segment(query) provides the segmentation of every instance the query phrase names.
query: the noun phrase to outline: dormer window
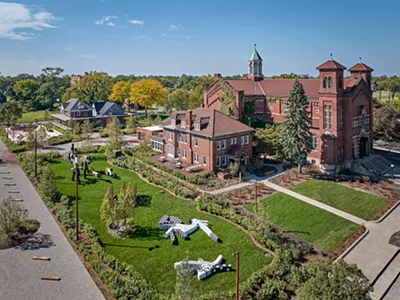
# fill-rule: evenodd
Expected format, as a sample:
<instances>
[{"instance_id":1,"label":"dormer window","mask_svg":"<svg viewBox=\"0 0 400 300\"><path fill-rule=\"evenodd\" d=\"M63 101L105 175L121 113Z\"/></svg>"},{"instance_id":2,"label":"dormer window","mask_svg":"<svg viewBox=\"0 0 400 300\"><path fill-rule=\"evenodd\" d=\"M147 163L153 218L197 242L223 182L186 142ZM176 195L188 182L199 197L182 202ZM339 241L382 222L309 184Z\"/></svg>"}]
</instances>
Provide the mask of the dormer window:
<instances>
[{"instance_id":1,"label":"dormer window","mask_svg":"<svg viewBox=\"0 0 400 300\"><path fill-rule=\"evenodd\" d=\"M200 123L195 123L195 130L200 131Z\"/></svg>"},{"instance_id":2,"label":"dormer window","mask_svg":"<svg viewBox=\"0 0 400 300\"><path fill-rule=\"evenodd\" d=\"M176 126L176 119L171 119L171 124L172 126Z\"/></svg>"},{"instance_id":3,"label":"dormer window","mask_svg":"<svg viewBox=\"0 0 400 300\"><path fill-rule=\"evenodd\" d=\"M181 122L181 128L186 129L186 122L187 121L183 120Z\"/></svg>"}]
</instances>

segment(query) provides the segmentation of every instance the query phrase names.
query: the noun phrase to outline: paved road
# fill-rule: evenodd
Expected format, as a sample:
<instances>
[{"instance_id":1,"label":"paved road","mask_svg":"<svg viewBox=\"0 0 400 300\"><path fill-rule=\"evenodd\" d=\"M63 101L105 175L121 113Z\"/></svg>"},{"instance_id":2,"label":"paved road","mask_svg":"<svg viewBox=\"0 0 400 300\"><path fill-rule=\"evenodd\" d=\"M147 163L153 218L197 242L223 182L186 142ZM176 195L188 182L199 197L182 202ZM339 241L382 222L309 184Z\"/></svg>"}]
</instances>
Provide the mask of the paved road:
<instances>
[{"instance_id":1,"label":"paved road","mask_svg":"<svg viewBox=\"0 0 400 300\"><path fill-rule=\"evenodd\" d=\"M323 203L302 195L285 188L275 184L267 180L263 180L265 181L262 181L266 186L275 190L283 193L298 199L302 201L329 212L339 216L352 222L360 225L364 225L367 221L340 210L330 206Z\"/></svg>"},{"instance_id":2,"label":"paved road","mask_svg":"<svg viewBox=\"0 0 400 300\"><path fill-rule=\"evenodd\" d=\"M400 298L400 276L393 285L385 297L384 300L399 300Z\"/></svg>"},{"instance_id":3,"label":"paved road","mask_svg":"<svg viewBox=\"0 0 400 300\"><path fill-rule=\"evenodd\" d=\"M357 244L344 259L349 263L355 263L372 282L376 281L374 288L373 299L379 299L395 278L400 269L400 255L395 256L399 248L389 244L390 237L396 232L400 230L400 205L380 223L368 222L365 227L369 230L368 235ZM383 271L384 271L380 277L379 274Z\"/></svg>"},{"instance_id":4,"label":"paved road","mask_svg":"<svg viewBox=\"0 0 400 300\"><path fill-rule=\"evenodd\" d=\"M0 165L0 172L10 172L10 174L0 174L0 201L9 196L23 200L22 205L27 209L31 218L39 219L41 226L38 232L43 235L48 235L50 240L48 248L32 249L14 249L0 250L0 299L21 300L29 299L52 300L103 300L103 296L65 237L50 213L47 209L34 188L17 164ZM42 276L60 276L62 281L41 281ZM51 257L50 261L33 261L31 256L44 256ZM0 141L0 150L5 150L4 144ZM16 183L16 186L5 186L5 183ZM19 191L19 194L12 194L8 191ZM12 177L12 179L3 179L3 177Z\"/></svg>"}]
</instances>

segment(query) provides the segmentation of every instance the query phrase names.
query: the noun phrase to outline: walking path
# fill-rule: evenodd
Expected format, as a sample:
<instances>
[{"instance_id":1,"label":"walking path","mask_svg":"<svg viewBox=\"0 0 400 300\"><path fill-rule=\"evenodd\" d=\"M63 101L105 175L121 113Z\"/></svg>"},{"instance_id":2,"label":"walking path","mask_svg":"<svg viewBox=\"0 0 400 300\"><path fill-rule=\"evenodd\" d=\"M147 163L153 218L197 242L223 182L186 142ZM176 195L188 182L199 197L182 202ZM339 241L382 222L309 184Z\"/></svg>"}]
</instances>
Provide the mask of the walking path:
<instances>
[{"instance_id":1,"label":"walking path","mask_svg":"<svg viewBox=\"0 0 400 300\"><path fill-rule=\"evenodd\" d=\"M339 216L359 225L363 225L368 222L367 221L340 210L330 206L323 203L297 193L290 190L282 187L271 182L267 180L264 180L263 183L268 187L288 195L319 208Z\"/></svg>"},{"instance_id":2,"label":"walking path","mask_svg":"<svg viewBox=\"0 0 400 300\"><path fill-rule=\"evenodd\" d=\"M17 164L8 163L8 165L0 164L0 171L8 174L0 174L0 201L10 196L16 199L22 199L21 205L28 210L29 217L36 219L40 222L40 228L37 235L45 238L45 242L41 244L33 243L27 243L22 247L0 250L0 299L26 299L59 300L71 299L78 300L104 300L103 296L52 216L25 174ZM61 281L47 281L40 279L46 276L59 276ZM31 256L43 256L50 257L51 261L41 261L33 260ZM0 140L0 153L5 154L7 153L4 145ZM16 186L4 186L13 182ZM18 191L18 193L9 193L9 191Z\"/></svg>"},{"instance_id":3,"label":"walking path","mask_svg":"<svg viewBox=\"0 0 400 300\"><path fill-rule=\"evenodd\" d=\"M248 186L252 183L246 182L237 184L231 186L216 190L211 191L199 190L205 193L211 194L212 195L216 195L224 193L237 189L242 188L246 186Z\"/></svg>"}]
</instances>

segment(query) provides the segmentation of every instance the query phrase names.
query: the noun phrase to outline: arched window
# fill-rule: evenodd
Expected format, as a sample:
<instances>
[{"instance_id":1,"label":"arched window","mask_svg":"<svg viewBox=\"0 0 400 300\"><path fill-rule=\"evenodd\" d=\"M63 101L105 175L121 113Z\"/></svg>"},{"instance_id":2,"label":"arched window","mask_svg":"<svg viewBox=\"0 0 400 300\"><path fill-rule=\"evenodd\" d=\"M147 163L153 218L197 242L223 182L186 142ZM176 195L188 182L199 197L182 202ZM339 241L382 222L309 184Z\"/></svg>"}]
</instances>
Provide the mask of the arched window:
<instances>
[{"instance_id":1,"label":"arched window","mask_svg":"<svg viewBox=\"0 0 400 300\"><path fill-rule=\"evenodd\" d=\"M342 82L342 78L338 78L338 85L339 89L342 89L343 87Z\"/></svg>"},{"instance_id":2,"label":"arched window","mask_svg":"<svg viewBox=\"0 0 400 300\"><path fill-rule=\"evenodd\" d=\"M328 88L332 88L333 84L332 86L332 79L330 76L328 79Z\"/></svg>"},{"instance_id":3,"label":"arched window","mask_svg":"<svg viewBox=\"0 0 400 300\"><path fill-rule=\"evenodd\" d=\"M323 88L327 88L328 84L328 78L326 77L324 77L323 84Z\"/></svg>"}]
</instances>

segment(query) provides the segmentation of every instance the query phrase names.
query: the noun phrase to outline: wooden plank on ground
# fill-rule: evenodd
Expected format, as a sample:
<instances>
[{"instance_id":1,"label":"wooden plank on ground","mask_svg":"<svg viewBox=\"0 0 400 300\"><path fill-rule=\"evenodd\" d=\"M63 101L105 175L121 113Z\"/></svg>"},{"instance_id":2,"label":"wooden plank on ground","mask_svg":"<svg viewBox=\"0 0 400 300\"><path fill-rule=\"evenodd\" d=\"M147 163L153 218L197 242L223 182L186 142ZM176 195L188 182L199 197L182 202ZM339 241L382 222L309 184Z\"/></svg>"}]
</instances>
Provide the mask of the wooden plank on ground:
<instances>
[{"instance_id":1,"label":"wooden plank on ground","mask_svg":"<svg viewBox=\"0 0 400 300\"><path fill-rule=\"evenodd\" d=\"M10 174L10 172L7 172L4 171L0 172L0 174Z\"/></svg>"},{"instance_id":2,"label":"wooden plank on ground","mask_svg":"<svg viewBox=\"0 0 400 300\"><path fill-rule=\"evenodd\" d=\"M12 177L2 177L2 179L6 179L10 180L14 178Z\"/></svg>"},{"instance_id":3,"label":"wooden plank on ground","mask_svg":"<svg viewBox=\"0 0 400 300\"><path fill-rule=\"evenodd\" d=\"M38 256L33 256L32 259L35 260L50 261L50 257Z\"/></svg>"},{"instance_id":4,"label":"wooden plank on ground","mask_svg":"<svg viewBox=\"0 0 400 300\"><path fill-rule=\"evenodd\" d=\"M8 193L19 193L19 191L8 191Z\"/></svg>"},{"instance_id":5,"label":"wooden plank on ground","mask_svg":"<svg viewBox=\"0 0 400 300\"><path fill-rule=\"evenodd\" d=\"M41 277L41 280L58 281L62 280L61 279L60 277L55 276L51 276L49 277Z\"/></svg>"},{"instance_id":6,"label":"wooden plank on ground","mask_svg":"<svg viewBox=\"0 0 400 300\"><path fill-rule=\"evenodd\" d=\"M13 202L23 202L23 199L12 199Z\"/></svg>"},{"instance_id":7,"label":"wooden plank on ground","mask_svg":"<svg viewBox=\"0 0 400 300\"><path fill-rule=\"evenodd\" d=\"M3 185L7 186L16 186L16 184L14 183L7 183Z\"/></svg>"}]
</instances>

